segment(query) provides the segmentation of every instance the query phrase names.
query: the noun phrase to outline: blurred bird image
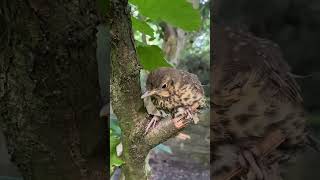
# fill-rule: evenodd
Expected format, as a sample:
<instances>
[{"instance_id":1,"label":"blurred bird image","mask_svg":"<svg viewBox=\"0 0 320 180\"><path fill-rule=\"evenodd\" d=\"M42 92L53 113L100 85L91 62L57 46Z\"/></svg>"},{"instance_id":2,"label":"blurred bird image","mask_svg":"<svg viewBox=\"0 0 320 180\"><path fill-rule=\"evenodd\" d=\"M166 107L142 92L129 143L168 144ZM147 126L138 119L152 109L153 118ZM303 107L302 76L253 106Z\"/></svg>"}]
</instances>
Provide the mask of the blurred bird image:
<instances>
[{"instance_id":1,"label":"blurred bird image","mask_svg":"<svg viewBox=\"0 0 320 180\"><path fill-rule=\"evenodd\" d=\"M174 117L186 115L187 119L192 120L197 124L198 118L196 112L198 108L204 107L205 104L204 99L204 91L201 84L196 75L180 70L172 68L166 67L162 67L151 72L148 76L146 84L146 92L140 97L143 99L151 96L151 100L154 105L160 113L156 114L150 113L154 115L147 127L146 132L152 127L154 128L158 120L166 113L170 114ZM185 126L187 122L186 121L181 123L182 122L175 123L177 128L181 128Z\"/></svg>"},{"instance_id":2,"label":"blurred bird image","mask_svg":"<svg viewBox=\"0 0 320 180\"><path fill-rule=\"evenodd\" d=\"M306 119L299 87L295 80L291 75L289 66L283 58L279 46L270 41L256 37L250 33L217 24L214 28L214 57L211 72L213 85L211 103L211 115L212 119L211 126L211 152L213 152L211 162L213 167L212 178L217 180L232 179L255 180L257 179L272 180L282 179L279 167L293 157L308 144L308 137L305 126ZM266 141L266 137L274 132L279 132L277 137L273 137L261 146L261 142ZM258 148L267 153L257 152Z\"/></svg>"}]
</instances>

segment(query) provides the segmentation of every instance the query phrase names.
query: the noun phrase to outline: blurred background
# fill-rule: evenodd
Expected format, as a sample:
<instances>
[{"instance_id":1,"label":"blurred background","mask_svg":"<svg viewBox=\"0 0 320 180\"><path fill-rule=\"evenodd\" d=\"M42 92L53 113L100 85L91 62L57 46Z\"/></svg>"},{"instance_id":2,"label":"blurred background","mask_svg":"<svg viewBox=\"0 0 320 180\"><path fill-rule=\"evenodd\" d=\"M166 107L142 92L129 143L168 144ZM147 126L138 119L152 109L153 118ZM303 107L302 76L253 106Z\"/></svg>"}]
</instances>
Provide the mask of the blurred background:
<instances>
[{"instance_id":1,"label":"blurred background","mask_svg":"<svg viewBox=\"0 0 320 180\"><path fill-rule=\"evenodd\" d=\"M310 76L302 79L296 79L301 87L304 100L305 108L309 114L308 119L308 126L315 136L320 139L320 57L319 49L320 35L320 1L314 0L271 0L267 1L261 0L244 0L240 1L226 0L217 0L213 2L214 12L212 12L217 19L247 29L257 36L271 40L278 44L282 50L285 59L292 68L292 72L297 75ZM284 173L287 180L316 179L320 179L320 154L308 149L306 153L300 154L297 158L297 162L291 165L289 169Z\"/></svg>"}]
</instances>

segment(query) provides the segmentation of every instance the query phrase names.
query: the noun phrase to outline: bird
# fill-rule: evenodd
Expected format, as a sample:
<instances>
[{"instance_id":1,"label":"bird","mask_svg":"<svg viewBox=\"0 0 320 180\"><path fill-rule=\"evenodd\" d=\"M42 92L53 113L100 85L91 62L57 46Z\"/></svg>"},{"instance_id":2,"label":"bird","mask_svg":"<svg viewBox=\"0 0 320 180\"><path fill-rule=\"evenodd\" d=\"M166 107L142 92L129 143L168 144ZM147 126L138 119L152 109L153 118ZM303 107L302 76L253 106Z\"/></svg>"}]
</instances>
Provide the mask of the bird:
<instances>
[{"instance_id":1,"label":"bird","mask_svg":"<svg viewBox=\"0 0 320 180\"><path fill-rule=\"evenodd\" d=\"M267 180L276 179L283 179L280 175L278 166L282 166L284 162L288 161L304 148L308 143L308 137L306 127L306 114L303 105L303 100L301 94L301 90L297 82L291 75L291 69L287 62L285 61L280 48L276 43L266 39L260 38L245 30L221 24L215 24L213 31L214 38L213 51L213 63L211 63L212 92L210 107L211 105L211 145L212 153L211 160L213 168L212 175L213 179L218 179L232 173L231 170L239 166L244 168L246 173L241 173L237 176L231 175L237 179L263 179ZM252 149L270 133L279 130L283 135L283 141L264 157L256 157Z\"/></svg>"},{"instance_id":2,"label":"bird","mask_svg":"<svg viewBox=\"0 0 320 180\"><path fill-rule=\"evenodd\" d=\"M175 117L182 116L186 115L186 119L192 119L196 124L198 120L196 111L201 108L205 107L205 97L203 88L200 81L196 75L188 72L170 67L162 67L150 72L147 78L146 85L146 92L141 96L142 100L150 96L152 104L162 113L152 114L154 115L147 127L146 132L152 127L154 128L156 124L165 114L169 114ZM185 123L175 124L177 128L181 128L185 126Z\"/></svg>"}]
</instances>

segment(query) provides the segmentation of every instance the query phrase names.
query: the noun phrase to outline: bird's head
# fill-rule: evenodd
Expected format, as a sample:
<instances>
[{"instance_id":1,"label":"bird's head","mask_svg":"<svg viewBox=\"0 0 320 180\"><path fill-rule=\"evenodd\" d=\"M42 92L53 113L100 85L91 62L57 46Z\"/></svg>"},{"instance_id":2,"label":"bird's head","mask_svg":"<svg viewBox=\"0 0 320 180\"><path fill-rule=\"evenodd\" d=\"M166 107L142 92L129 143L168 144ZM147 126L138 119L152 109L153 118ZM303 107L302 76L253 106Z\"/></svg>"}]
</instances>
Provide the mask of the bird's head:
<instances>
[{"instance_id":1,"label":"bird's head","mask_svg":"<svg viewBox=\"0 0 320 180\"><path fill-rule=\"evenodd\" d=\"M174 89L174 80L175 76L173 75L175 70L172 68L160 68L150 73L147 79L146 86L146 91L141 97L142 99L148 97L148 96L167 97L171 96L172 93Z\"/></svg>"}]
</instances>

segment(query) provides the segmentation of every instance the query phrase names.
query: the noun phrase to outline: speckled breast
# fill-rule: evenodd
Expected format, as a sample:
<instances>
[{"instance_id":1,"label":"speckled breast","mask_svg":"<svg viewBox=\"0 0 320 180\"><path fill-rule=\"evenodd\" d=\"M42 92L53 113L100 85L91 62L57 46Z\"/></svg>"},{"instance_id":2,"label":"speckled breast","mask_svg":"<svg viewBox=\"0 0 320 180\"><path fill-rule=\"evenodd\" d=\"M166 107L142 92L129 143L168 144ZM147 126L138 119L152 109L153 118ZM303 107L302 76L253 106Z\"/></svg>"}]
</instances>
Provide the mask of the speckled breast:
<instances>
[{"instance_id":1,"label":"speckled breast","mask_svg":"<svg viewBox=\"0 0 320 180\"><path fill-rule=\"evenodd\" d=\"M200 102L198 103L202 102L203 98L203 95L204 94L195 92L190 89L184 89L182 88L177 91L170 96L168 97L158 97L152 98L152 101L155 106L159 109L161 109L168 112L169 111L170 112L174 109L181 107L191 106L195 103Z\"/></svg>"}]
</instances>

